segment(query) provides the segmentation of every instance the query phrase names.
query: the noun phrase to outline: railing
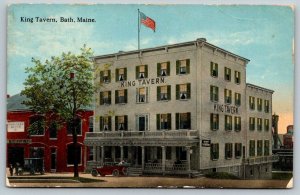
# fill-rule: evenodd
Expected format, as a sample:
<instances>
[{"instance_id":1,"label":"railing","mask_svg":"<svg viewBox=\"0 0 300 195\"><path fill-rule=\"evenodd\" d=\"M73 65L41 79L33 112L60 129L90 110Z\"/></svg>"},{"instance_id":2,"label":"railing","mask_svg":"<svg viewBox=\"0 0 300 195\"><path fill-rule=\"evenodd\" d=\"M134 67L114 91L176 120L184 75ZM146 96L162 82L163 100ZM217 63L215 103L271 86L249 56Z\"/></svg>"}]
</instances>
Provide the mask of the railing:
<instances>
[{"instance_id":1,"label":"railing","mask_svg":"<svg viewBox=\"0 0 300 195\"><path fill-rule=\"evenodd\" d=\"M87 139L92 138L124 138L135 137L139 138L146 137L152 137L150 138L157 137L161 138L176 137L198 137L198 131L196 130L171 130L167 131L121 131L109 132L105 131L101 132L88 132L86 133L86 137Z\"/></svg>"},{"instance_id":2,"label":"railing","mask_svg":"<svg viewBox=\"0 0 300 195\"><path fill-rule=\"evenodd\" d=\"M245 159L242 161L246 164L252 165L253 164L259 164L263 163L276 162L279 160L279 156L277 155L274 155L270 156L265 156L255 157L251 157L247 159Z\"/></svg>"},{"instance_id":3,"label":"railing","mask_svg":"<svg viewBox=\"0 0 300 195\"><path fill-rule=\"evenodd\" d=\"M162 164L160 163L145 163L145 170L157 170L161 171L162 169Z\"/></svg>"}]
</instances>

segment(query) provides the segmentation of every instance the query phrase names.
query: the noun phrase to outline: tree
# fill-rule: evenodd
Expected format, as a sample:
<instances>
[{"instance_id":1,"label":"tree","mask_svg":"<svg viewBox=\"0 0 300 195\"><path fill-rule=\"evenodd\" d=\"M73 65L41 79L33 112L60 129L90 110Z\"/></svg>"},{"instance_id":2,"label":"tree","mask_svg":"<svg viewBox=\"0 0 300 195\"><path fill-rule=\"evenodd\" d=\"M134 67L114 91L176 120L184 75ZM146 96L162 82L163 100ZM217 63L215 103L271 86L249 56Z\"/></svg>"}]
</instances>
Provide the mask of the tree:
<instances>
[{"instance_id":1,"label":"tree","mask_svg":"<svg viewBox=\"0 0 300 195\"><path fill-rule=\"evenodd\" d=\"M91 104L93 97L94 90L93 81L93 73L92 50L84 45L79 55L72 54L71 52L65 53L58 57L53 57L49 60L46 60L43 64L39 59L32 58L33 65L35 66L26 68L26 72L28 76L24 82L25 88L21 93L21 95L25 95L28 99L22 103L28 106L31 110L44 117L45 122L41 124L46 125L45 129L51 129L52 126L63 124L69 124L72 131L74 154L74 177L79 177L78 168L78 160L76 156L78 150L77 133L78 111Z\"/></svg>"}]
</instances>

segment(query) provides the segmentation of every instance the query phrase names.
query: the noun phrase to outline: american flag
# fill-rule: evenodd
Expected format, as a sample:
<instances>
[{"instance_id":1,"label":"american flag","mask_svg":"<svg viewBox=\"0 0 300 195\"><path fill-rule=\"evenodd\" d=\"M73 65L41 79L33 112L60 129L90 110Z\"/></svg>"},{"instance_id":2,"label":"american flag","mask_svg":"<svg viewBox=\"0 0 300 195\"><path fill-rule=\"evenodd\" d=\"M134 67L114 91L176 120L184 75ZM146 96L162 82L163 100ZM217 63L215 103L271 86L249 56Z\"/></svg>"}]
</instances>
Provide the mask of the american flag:
<instances>
[{"instance_id":1,"label":"american flag","mask_svg":"<svg viewBox=\"0 0 300 195\"><path fill-rule=\"evenodd\" d=\"M140 12L139 11L140 15L140 22L146 26L146 27L151 28L155 33L156 24L155 26L155 21L152 19L146 16L144 13Z\"/></svg>"}]
</instances>

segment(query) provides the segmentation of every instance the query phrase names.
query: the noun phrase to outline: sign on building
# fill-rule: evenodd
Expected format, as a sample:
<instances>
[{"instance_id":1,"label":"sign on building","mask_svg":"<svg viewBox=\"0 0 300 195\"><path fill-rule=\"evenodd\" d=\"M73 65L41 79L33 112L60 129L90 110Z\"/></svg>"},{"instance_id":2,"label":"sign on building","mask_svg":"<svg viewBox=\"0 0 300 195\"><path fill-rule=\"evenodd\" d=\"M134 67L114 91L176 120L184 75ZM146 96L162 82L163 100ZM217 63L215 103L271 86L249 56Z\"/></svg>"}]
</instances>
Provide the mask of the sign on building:
<instances>
[{"instance_id":1,"label":"sign on building","mask_svg":"<svg viewBox=\"0 0 300 195\"><path fill-rule=\"evenodd\" d=\"M24 132L25 128L24 122L7 122L7 132Z\"/></svg>"}]
</instances>

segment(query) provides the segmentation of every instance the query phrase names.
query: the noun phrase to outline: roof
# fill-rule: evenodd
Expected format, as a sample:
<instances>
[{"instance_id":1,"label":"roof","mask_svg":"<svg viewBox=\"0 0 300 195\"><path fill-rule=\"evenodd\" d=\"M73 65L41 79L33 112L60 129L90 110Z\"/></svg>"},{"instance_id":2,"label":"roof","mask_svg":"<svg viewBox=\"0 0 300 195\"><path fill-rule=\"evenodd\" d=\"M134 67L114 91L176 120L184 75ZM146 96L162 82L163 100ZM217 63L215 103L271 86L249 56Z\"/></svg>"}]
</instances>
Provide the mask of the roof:
<instances>
[{"instance_id":1,"label":"roof","mask_svg":"<svg viewBox=\"0 0 300 195\"><path fill-rule=\"evenodd\" d=\"M24 101L28 100L28 98L19 94L17 94L12 96L8 98L7 99L7 111L31 111L31 109L23 103ZM91 103L91 105L83 107L82 110L93 111L93 106Z\"/></svg>"},{"instance_id":2,"label":"roof","mask_svg":"<svg viewBox=\"0 0 300 195\"><path fill-rule=\"evenodd\" d=\"M136 54L144 52L148 52L160 50L164 50L167 48L171 48L188 46L197 44L198 43L202 43L209 46L233 56L245 61L248 63L250 60L241 56L238 55L230 52L226 50L216 46L212 44L207 42L205 38L199 38L194 41L185 42L167 45L165 45L149 48L142 49L138 50L126 51L121 51L117 53L108 54L95 56L92 58L96 59L100 59L113 57L122 55L127 55Z\"/></svg>"},{"instance_id":3,"label":"roof","mask_svg":"<svg viewBox=\"0 0 300 195\"><path fill-rule=\"evenodd\" d=\"M246 83L246 87L250 87L262 90L273 94L275 92L273 90L261 87L250 83Z\"/></svg>"}]
</instances>

